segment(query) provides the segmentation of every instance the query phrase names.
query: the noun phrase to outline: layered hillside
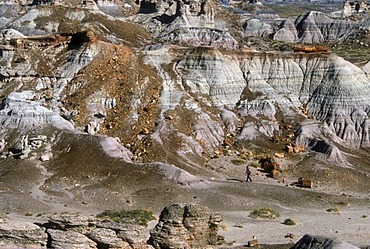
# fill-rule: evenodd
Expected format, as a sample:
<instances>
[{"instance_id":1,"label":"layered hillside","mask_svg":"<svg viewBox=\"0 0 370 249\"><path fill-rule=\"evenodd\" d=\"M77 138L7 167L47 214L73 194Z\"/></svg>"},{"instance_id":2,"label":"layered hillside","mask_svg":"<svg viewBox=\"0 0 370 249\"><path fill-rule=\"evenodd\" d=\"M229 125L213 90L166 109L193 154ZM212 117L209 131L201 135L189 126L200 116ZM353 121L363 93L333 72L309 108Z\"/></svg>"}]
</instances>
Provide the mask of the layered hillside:
<instances>
[{"instance_id":1,"label":"layered hillside","mask_svg":"<svg viewBox=\"0 0 370 249\"><path fill-rule=\"evenodd\" d=\"M0 3L1 22L0 27L0 187L3 194L0 209L5 212L68 212L141 207L159 211L163 206L176 202L194 202L237 211L268 201L279 207L293 204L300 208L307 204L296 201L307 193L294 188L296 178L304 176L314 180L316 190L307 195L311 208L321 207L314 194L323 195L329 199L324 205L334 203L345 192L357 198L354 202L363 203L368 195L370 169L367 155L370 145L370 84L368 44L368 15L352 20L331 17L319 12L308 12L291 19L280 18L277 14L260 4L221 3L209 1L179 1L112 2L108 1L61 2ZM261 183L258 193L241 194L244 190L241 184L246 163L255 166L255 176ZM348 55L341 47L348 44L362 57L354 64L347 59L356 57L354 53ZM265 161L280 166L269 173L263 169ZM324 49L306 44L299 50L296 43L320 44ZM294 200L284 198L284 191L288 191Z\"/></svg>"}]
</instances>

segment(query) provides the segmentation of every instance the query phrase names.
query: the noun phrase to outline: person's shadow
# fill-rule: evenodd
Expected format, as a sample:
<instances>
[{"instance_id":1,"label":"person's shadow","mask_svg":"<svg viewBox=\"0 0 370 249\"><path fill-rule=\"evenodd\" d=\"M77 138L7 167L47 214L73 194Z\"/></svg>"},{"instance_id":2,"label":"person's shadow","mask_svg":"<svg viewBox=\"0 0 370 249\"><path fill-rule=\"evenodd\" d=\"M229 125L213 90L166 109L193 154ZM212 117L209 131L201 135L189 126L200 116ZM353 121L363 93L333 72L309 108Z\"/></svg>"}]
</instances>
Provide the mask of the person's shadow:
<instances>
[{"instance_id":1,"label":"person's shadow","mask_svg":"<svg viewBox=\"0 0 370 249\"><path fill-rule=\"evenodd\" d=\"M225 180L230 181L241 182L245 182L245 180L242 180L234 178L228 178Z\"/></svg>"}]
</instances>

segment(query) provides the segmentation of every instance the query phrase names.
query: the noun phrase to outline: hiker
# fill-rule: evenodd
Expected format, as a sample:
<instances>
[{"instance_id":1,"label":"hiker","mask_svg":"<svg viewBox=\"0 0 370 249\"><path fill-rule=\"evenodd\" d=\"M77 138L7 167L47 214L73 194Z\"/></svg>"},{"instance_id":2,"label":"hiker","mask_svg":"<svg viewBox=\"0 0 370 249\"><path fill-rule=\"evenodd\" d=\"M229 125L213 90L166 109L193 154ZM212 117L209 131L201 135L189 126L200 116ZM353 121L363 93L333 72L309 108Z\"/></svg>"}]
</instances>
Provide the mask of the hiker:
<instances>
[{"instance_id":1,"label":"hiker","mask_svg":"<svg viewBox=\"0 0 370 249\"><path fill-rule=\"evenodd\" d=\"M251 176L250 177L251 173L251 172L248 165L246 167L246 182L251 181L252 181Z\"/></svg>"}]
</instances>

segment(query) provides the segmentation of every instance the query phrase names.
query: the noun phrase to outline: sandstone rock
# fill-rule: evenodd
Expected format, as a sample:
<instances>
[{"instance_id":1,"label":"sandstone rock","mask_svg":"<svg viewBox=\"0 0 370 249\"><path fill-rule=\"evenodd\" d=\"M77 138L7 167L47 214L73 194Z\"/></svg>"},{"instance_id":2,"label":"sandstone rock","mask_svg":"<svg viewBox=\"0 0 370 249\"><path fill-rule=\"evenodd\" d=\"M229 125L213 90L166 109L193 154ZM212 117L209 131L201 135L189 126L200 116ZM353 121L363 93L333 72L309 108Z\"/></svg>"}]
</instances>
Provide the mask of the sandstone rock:
<instances>
[{"instance_id":1,"label":"sandstone rock","mask_svg":"<svg viewBox=\"0 0 370 249\"><path fill-rule=\"evenodd\" d=\"M313 188L313 184L312 180L301 177L298 180L298 185L305 188Z\"/></svg>"},{"instance_id":2,"label":"sandstone rock","mask_svg":"<svg viewBox=\"0 0 370 249\"><path fill-rule=\"evenodd\" d=\"M100 228L96 228L87 234L87 237L96 242L99 247L110 248L130 248L130 247L129 243L124 241L118 237L117 236L116 232L110 229Z\"/></svg>"},{"instance_id":3,"label":"sandstone rock","mask_svg":"<svg viewBox=\"0 0 370 249\"><path fill-rule=\"evenodd\" d=\"M278 163L274 162L270 163L264 163L262 166L262 167L266 173L272 174L273 171L275 171L275 174L280 171L280 167Z\"/></svg>"},{"instance_id":4,"label":"sandstone rock","mask_svg":"<svg viewBox=\"0 0 370 249\"><path fill-rule=\"evenodd\" d=\"M275 153L274 156L281 159L285 157L284 153Z\"/></svg>"},{"instance_id":5,"label":"sandstone rock","mask_svg":"<svg viewBox=\"0 0 370 249\"><path fill-rule=\"evenodd\" d=\"M150 230L151 237L150 239L155 248L183 248L187 247L192 248L204 248L210 245L215 245L217 241L217 236L218 226L222 219L221 215L212 215L207 207L196 205L174 204L163 210L160 216L159 222L154 229Z\"/></svg>"},{"instance_id":6,"label":"sandstone rock","mask_svg":"<svg viewBox=\"0 0 370 249\"><path fill-rule=\"evenodd\" d=\"M97 220L92 220L89 224L99 229L95 231L98 233L101 228L103 232L113 233L110 231L114 231L115 235L114 237L111 233L111 237L117 238L120 240L125 242L125 245L129 245L131 247L140 247L141 246L146 247L146 241L148 240L148 236L144 232L145 226L134 224L125 223L108 221L103 221Z\"/></svg>"},{"instance_id":7,"label":"sandstone rock","mask_svg":"<svg viewBox=\"0 0 370 249\"><path fill-rule=\"evenodd\" d=\"M248 245L249 247L253 247L258 245L258 240L255 239L253 240L248 241Z\"/></svg>"},{"instance_id":8,"label":"sandstone rock","mask_svg":"<svg viewBox=\"0 0 370 249\"><path fill-rule=\"evenodd\" d=\"M84 234L89 230L89 224L94 221L94 217L91 217L80 214L70 214L64 213L66 214L56 214L51 217L48 221L47 223L42 224L42 226L48 229L59 230L67 231L65 230L67 230Z\"/></svg>"},{"instance_id":9,"label":"sandstone rock","mask_svg":"<svg viewBox=\"0 0 370 249\"><path fill-rule=\"evenodd\" d=\"M88 238L84 235L80 233L73 231L68 231L70 230L65 231L52 229L47 229L47 232L50 237L50 243L51 247L60 249L69 248L91 249L95 249L97 248L97 244L93 241Z\"/></svg>"},{"instance_id":10,"label":"sandstone rock","mask_svg":"<svg viewBox=\"0 0 370 249\"><path fill-rule=\"evenodd\" d=\"M128 228L129 229L122 230L117 233L117 236L123 240L123 241L127 242L130 246L134 247L138 247L146 245L148 238L146 234L143 234L143 231L144 227L140 226L135 226L133 225Z\"/></svg>"},{"instance_id":11,"label":"sandstone rock","mask_svg":"<svg viewBox=\"0 0 370 249\"><path fill-rule=\"evenodd\" d=\"M293 249L305 248L310 249L359 249L359 247L354 246L346 242L340 240L336 238L332 238L320 236L312 235L304 235L297 243L296 242L292 248Z\"/></svg>"},{"instance_id":12,"label":"sandstone rock","mask_svg":"<svg viewBox=\"0 0 370 249\"><path fill-rule=\"evenodd\" d=\"M41 228L38 226L29 222L5 221L7 222L0 222L0 247L5 248L8 246L11 248L19 248L23 247L32 248L46 248L47 240L48 238L44 228Z\"/></svg>"}]
</instances>

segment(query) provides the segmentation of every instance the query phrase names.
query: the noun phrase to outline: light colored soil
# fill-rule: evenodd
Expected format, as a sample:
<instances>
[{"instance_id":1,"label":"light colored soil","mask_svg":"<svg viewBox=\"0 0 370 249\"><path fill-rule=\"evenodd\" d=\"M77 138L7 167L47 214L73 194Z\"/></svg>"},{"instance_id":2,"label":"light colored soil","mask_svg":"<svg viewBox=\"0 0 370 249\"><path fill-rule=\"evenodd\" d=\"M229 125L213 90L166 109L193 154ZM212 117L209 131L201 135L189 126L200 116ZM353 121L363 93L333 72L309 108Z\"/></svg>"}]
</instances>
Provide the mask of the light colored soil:
<instances>
[{"instance_id":1,"label":"light colored soil","mask_svg":"<svg viewBox=\"0 0 370 249\"><path fill-rule=\"evenodd\" d=\"M296 175L287 170L286 181L272 179L259 169L251 166L253 182L245 182L245 164L235 165L231 160L236 158L226 156L209 161L204 167L205 175L196 177L201 181L194 181L194 176L185 174L181 180L186 183L186 177L189 177L189 184L177 184L175 179L167 179L162 169L154 164L133 164L125 162L119 158L108 157L104 151L99 148L99 138L76 134L75 136L61 136L61 143L56 145L54 149L55 158L41 166L31 160L23 160L7 159L0 164L2 171L0 189L2 196L0 207L1 212L21 214L32 213L34 219L37 214L60 212L95 214L108 209L114 210L140 208L151 209L158 216L163 208L173 203L197 203L208 206L212 211L222 214L224 219L220 235L224 236L227 243L219 248L244 246L255 235L260 244L285 244L297 242L305 233L337 237L356 246L370 246L370 196L364 194L368 189L369 181L355 183L364 189L360 194L344 192L333 185L315 182L313 189L304 189L290 184L297 180L300 170ZM280 218L273 220L252 219L248 216L255 208L269 207L279 212ZM282 224L287 217L296 220L298 225L290 226ZM288 170L289 160L281 160L280 164ZM339 214L327 212L329 208L338 208ZM294 238L284 238L288 233L293 234ZM21 181L15 181L18 177Z\"/></svg>"},{"instance_id":2,"label":"light colored soil","mask_svg":"<svg viewBox=\"0 0 370 249\"><path fill-rule=\"evenodd\" d=\"M285 244L297 241L306 234L320 235L331 237L337 237L351 244L358 246L368 246L370 235L370 224L369 219L370 211L369 207L357 207L348 206L340 209L340 214L330 213L324 209L300 208L285 208L280 212L281 217L274 220L269 220L255 219L248 217L249 212L240 211L230 212L221 212L225 220L225 227L227 228L219 233L225 237L227 242L235 241L234 245L245 245L248 240L252 240L252 236L256 236L259 243L264 244ZM283 221L288 218L294 219L298 224L293 226L284 225ZM284 237L288 234L293 234L294 238ZM364 215L367 215L366 219Z\"/></svg>"},{"instance_id":3,"label":"light colored soil","mask_svg":"<svg viewBox=\"0 0 370 249\"><path fill-rule=\"evenodd\" d=\"M215 171L222 173L226 179L222 180L224 194L231 193L230 188L235 188L234 196L236 200L230 196L225 197L233 204L227 206L220 202L218 210L224 217L224 228L219 234L225 237L226 243L235 247L244 245L255 236L260 244L287 244L286 248L290 248L288 244L297 242L303 235L308 234L336 237L351 244L361 247L369 246L370 230L370 195L365 192L357 193L352 191L351 195L327 184L314 183L314 189L305 189L291 185L298 178L288 173L284 183L280 180L275 180L269 177L260 169L252 168L252 182L245 183L244 165L236 165L231 162L232 158L228 157L223 157L209 162L211 166ZM280 212L280 217L273 220L256 219L249 217L250 212L260 207L270 207ZM283 225L284 220L289 218L295 220L298 224L293 226ZM332 208L337 208L339 213L327 212ZM281 165L287 165L287 161L281 160ZM210 206L217 206L217 203L209 203Z\"/></svg>"}]
</instances>

